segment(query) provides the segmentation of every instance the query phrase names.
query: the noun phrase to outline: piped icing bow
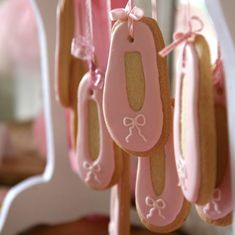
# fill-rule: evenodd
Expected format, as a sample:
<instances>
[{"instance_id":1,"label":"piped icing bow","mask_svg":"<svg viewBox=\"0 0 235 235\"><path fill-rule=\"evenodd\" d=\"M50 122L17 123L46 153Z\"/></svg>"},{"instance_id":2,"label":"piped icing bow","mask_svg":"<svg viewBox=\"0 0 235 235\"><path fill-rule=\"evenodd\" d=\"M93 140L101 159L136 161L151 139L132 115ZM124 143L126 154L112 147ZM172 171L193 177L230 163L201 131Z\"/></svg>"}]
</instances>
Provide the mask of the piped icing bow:
<instances>
[{"instance_id":1,"label":"piped icing bow","mask_svg":"<svg viewBox=\"0 0 235 235\"><path fill-rule=\"evenodd\" d=\"M97 181L95 182L100 183L100 181L97 175L97 174L101 172L101 168L99 164L94 163L90 163L86 161L86 162L83 163L83 167L86 171L87 169L87 173L85 181L88 182L92 180Z\"/></svg>"},{"instance_id":2,"label":"piped icing bow","mask_svg":"<svg viewBox=\"0 0 235 235\"><path fill-rule=\"evenodd\" d=\"M152 217L155 210L157 210L158 214L162 219L166 219L164 215L162 213L162 209L163 211L166 207L166 204L164 200L163 199L159 199L155 200L152 198L148 196L147 198L146 196L145 202L147 206L151 208L149 211L149 212L146 216L148 219Z\"/></svg>"},{"instance_id":3,"label":"piped icing bow","mask_svg":"<svg viewBox=\"0 0 235 235\"><path fill-rule=\"evenodd\" d=\"M95 49L90 39L89 41L88 38L84 36L80 35L74 38L73 37L71 48L71 54L75 57L83 60L87 60L88 61L93 60L94 56Z\"/></svg>"},{"instance_id":4,"label":"piped icing bow","mask_svg":"<svg viewBox=\"0 0 235 235\"><path fill-rule=\"evenodd\" d=\"M129 133L126 137L125 139L127 143L129 143L129 139L133 134L133 130L136 128L138 135L142 138L144 142L147 142L147 140L144 135L143 135L141 131L141 127L145 126L146 124L146 119L144 115L142 114L140 114L133 118L131 117L124 117L123 121L123 125L126 127L129 127Z\"/></svg>"}]
</instances>

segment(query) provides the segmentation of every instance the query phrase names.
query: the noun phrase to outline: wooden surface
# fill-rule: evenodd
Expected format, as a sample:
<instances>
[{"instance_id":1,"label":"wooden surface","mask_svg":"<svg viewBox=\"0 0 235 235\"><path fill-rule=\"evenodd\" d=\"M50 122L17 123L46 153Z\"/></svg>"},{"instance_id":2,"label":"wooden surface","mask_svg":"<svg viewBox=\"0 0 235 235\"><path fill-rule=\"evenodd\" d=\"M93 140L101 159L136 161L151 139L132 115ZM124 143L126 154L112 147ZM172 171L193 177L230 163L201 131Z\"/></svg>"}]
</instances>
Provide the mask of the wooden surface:
<instances>
[{"instance_id":1,"label":"wooden surface","mask_svg":"<svg viewBox=\"0 0 235 235\"><path fill-rule=\"evenodd\" d=\"M55 226L40 226L27 231L19 235L74 235L108 235L108 223L109 219L106 217L96 217L98 218L93 217L95 218L82 219L75 222L72 222L67 224ZM157 235L156 233L152 233L142 228L134 227L132 227L131 231L131 235ZM173 233L169 233L172 235L182 235L184 234L180 232L177 232Z\"/></svg>"},{"instance_id":2,"label":"wooden surface","mask_svg":"<svg viewBox=\"0 0 235 235\"><path fill-rule=\"evenodd\" d=\"M20 156L15 157L8 156L4 156L1 164L0 165L0 184L2 185L6 185L11 186L16 184L25 179L30 177L30 176L42 174L45 166L46 160L42 158L41 158L34 153L27 153L27 154Z\"/></svg>"}]
</instances>

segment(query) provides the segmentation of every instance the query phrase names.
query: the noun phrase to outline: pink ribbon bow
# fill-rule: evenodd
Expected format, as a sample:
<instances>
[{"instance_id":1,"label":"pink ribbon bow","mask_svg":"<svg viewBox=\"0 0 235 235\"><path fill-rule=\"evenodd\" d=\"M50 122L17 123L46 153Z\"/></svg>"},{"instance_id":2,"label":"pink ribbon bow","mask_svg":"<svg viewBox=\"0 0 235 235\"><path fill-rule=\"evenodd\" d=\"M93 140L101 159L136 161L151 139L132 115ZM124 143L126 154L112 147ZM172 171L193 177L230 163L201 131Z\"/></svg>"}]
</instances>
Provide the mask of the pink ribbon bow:
<instances>
[{"instance_id":1,"label":"pink ribbon bow","mask_svg":"<svg viewBox=\"0 0 235 235\"><path fill-rule=\"evenodd\" d=\"M128 27L130 36L133 37L133 21L139 21L144 15L144 11L136 6L132 7L131 4L128 3L126 7L124 8L119 8L111 10L110 15L110 19L113 21L120 20L124 20L122 21L128 20Z\"/></svg>"},{"instance_id":2,"label":"pink ribbon bow","mask_svg":"<svg viewBox=\"0 0 235 235\"><path fill-rule=\"evenodd\" d=\"M127 8L119 8L111 10L110 14L110 18L112 21L121 20L128 20L128 18L131 18L132 20L139 21L144 15L144 11L136 6L131 9L128 3L126 7Z\"/></svg>"},{"instance_id":3,"label":"pink ribbon bow","mask_svg":"<svg viewBox=\"0 0 235 235\"><path fill-rule=\"evenodd\" d=\"M95 49L90 39L89 41L88 38L81 35L80 35L75 38L73 38L71 48L71 54L75 57L83 60L87 60L90 61L94 59L94 55Z\"/></svg>"},{"instance_id":4,"label":"pink ribbon bow","mask_svg":"<svg viewBox=\"0 0 235 235\"><path fill-rule=\"evenodd\" d=\"M102 89L104 84L104 75L101 70L97 68L94 62L91 62L90 67L90 84L91 88L97 88Z\"/></svg>"},{"instance_id":5,"label":"pink ribbon bow","mask_svg":"<svg viewBox=\"0 0 235 235\"><path fill-rule=\"evenodd\" d=\"M189 21L189 28L188 32L184 33L178 32L174 34L174 37L175 41L171 44L160 51L159 54L161 57L165 57L166 56L174 50L177 46L186 41L193 36L198 33L202 31L204 26L203 22L202 21L199 17L195 16L192 16ZM195 21L199 23L199 27L197 29L193 30L192 22Z\"/></svg>"},{"instance_id":6,"label":"pink ribbon bow","mask_svg":"<svg viewBox=\"0 0 235 235\"><path fill-rule=\"evenodd\" d=\"M95 49L91 41L87 38L83 36L79 35L79 36L73 39L72 41L71 50L71 54L75 57L83 60L87 60L89 65L90 78L90 82L91 88L96 88L97 86L100 90L101 89L103 88L104 76L101 70L97 68L94 62L94 55Z\"/></svg>"}]
</instances>

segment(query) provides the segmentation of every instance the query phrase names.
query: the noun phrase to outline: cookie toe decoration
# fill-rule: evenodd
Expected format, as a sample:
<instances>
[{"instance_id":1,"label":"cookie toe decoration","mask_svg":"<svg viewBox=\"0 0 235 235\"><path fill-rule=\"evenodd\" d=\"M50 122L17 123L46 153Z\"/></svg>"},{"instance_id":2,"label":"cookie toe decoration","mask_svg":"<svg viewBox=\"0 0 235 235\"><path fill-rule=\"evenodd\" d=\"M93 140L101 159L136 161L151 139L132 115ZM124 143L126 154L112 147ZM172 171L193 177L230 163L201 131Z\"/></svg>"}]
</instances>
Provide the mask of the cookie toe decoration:
<instances>
[{"instance_id":1,"label":"cookie toe decoration","mask_svg":"<svg viewBox=\"0 0 235 235\"><path fill-rule=\"evenodd\" d=\"M144 223L146 227L155 232L162 232L166 233L174 230L181 226L188 214L189 210L189 203L187 203L181 190L178 184L178 179L174 157L173 137L172 134L164 149L153 155L147 158L139 158L138 161L137 177L136 190L136 200L137 210L142 222ZM172 195L174 195L174 200L172 200ZM160 170L163 169L163 172Z\"/></svg>"},{"instance_id":2,"label":"cookie toe decoration","mask_svg":"<svg viewBox=\"0 0 235 235\"><path fill-rule=\"evenodd\" d=\"M133 154L143 156L155 151L166 143L169 132L169 128L171 120L170 111L171 102L169 92L169 87L167 75L166 60L158 56L158 51L163 48L164 44L161 33L155 21L149 18L144 17L140 20L134 17L133 28L133 35L130 31L129 22L125 21L127 16L123 18L119 16L120 20L114 26L112 34L111 47L105 81L104 94L104 101L103 99L105 121L108 129L115 142L123 149ZM129 16L133 15L130 11Z\"/></svg>"}]
</instances>

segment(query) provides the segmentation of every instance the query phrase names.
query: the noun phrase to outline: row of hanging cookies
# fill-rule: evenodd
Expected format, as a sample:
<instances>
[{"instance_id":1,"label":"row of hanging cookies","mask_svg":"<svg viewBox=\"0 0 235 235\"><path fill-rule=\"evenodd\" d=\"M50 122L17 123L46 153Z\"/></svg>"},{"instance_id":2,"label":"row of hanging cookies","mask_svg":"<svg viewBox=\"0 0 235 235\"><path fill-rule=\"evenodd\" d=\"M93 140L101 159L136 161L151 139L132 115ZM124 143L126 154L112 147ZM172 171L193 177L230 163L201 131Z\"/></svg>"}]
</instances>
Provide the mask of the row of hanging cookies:
<instances>
[{"instance_id":1,"label":"row of hanging cookies","mask_svg":"<svg viewBox=\"0 0 235 235\"><path fill-rule=\"evenodd\" d=\"M125 7L127 1L112 1L111 12L108 1L72 1L60 0L59 5L58 24L57 69L57 97L63 106L69 110L69 135L72 159L74 168L86 185L96 190L104 190L113 186L111 205L111 212L110 234L129 234L128 226L130 190L129 179L129 159L133 157L139 158L136 173L135 197L137 210L141 220L149 230L165 233L172 231L181 226L189 214L190 204L195 204L199 215L206 222L225 226L231 222L232 207L226 109L223 66L218 48L218 58L214 66L211 66L209 46L202 35L203 23L199 17L188 15L185 32L174 34L175 41L170 45L165 47L161 31L156 21L144 16L143 10L135 6L135 1L129 1ZM174 103L171 98L166 57L176 46L180 52L177 56L176 93ZM111 28L110 19L115 22Z\"/></svg>"}]
</instances>

